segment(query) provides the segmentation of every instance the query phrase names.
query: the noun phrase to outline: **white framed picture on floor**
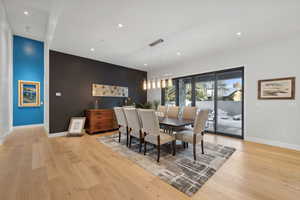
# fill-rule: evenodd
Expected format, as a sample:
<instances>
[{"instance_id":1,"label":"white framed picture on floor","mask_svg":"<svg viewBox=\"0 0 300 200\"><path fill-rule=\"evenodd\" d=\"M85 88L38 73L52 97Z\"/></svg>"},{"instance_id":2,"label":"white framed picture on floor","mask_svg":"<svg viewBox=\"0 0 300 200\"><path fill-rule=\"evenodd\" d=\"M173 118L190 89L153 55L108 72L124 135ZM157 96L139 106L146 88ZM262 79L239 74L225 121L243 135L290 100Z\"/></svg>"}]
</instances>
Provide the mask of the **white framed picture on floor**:
<instances>
[{"instance_id":1,"label":"white framed picture on floor","mask_svg":"<svg viewBox=\"0 0 300 200\"><path fill-rule=\"evenodd\" d=\"M67 136L72 136L76 135L81 136L83 135L83 131L85 124L86 118L84 117L72 117L70 121L69 128L68 127L68 132Z\"/></svg>"}]
</instances>

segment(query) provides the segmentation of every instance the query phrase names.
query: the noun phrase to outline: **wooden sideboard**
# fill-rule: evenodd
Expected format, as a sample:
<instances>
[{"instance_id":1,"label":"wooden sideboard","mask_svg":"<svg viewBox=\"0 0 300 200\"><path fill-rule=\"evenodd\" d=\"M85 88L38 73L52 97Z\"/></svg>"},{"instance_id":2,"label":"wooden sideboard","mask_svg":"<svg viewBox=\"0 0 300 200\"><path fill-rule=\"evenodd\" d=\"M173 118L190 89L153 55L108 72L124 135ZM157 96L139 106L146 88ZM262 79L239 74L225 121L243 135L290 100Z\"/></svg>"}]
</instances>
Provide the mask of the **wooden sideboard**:
<instances>
[{"instance_id":1,"label":"wooden sideboard","mask_svg":"<svg viewBox=\"0 0 300 200\"><path fill-rule=\"evenodd\" d=\"M87 133L92 134L92 133L101 132L117 129L118 127L115 116L114 111L111 109L89 109L91 110L86 110L86 121L87 119L86 125L86 129Z\"/></svg>"}]
</instances>

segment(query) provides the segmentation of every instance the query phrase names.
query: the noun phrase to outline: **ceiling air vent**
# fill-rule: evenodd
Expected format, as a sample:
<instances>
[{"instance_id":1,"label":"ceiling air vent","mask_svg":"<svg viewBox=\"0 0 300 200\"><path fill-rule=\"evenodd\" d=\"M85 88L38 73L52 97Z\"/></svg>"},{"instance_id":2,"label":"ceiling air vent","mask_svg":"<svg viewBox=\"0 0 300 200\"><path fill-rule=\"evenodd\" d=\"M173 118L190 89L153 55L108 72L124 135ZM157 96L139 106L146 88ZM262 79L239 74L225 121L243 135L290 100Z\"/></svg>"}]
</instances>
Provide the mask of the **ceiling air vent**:
<instances>
[{"instance_id":1,"label":"ceiling air vent","mask_svg":"<svg viewBox=\"0 0 300 200\"><path fill-rule=\"evenodd\" d=\"M150 47L156 46L156 45L161 43L165 41L163 39L159 39L149 44Z\"/></svg>"}]
</instances>

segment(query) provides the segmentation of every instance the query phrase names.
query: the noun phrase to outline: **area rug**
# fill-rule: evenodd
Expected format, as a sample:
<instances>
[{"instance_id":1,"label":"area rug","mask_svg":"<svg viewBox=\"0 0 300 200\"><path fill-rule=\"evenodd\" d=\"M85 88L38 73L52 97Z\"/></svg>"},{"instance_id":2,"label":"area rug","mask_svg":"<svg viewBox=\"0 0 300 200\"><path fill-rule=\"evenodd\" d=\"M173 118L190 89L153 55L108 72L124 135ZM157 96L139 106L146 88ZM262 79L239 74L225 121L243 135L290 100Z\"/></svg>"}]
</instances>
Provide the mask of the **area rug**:
<instances>
[{"instance_id":1,"label":"area rug","mask_svg":"<svg viewBox=\"0 0 300 200\"><path fill-rule=\"evenodd\" d=\"M124 135L120 144L118 141L118 134L115 135L105 136L97 138L98 141L108 146L113 150L126 157L154 175L159 177L164 181L189 196L191 196L197 192L205 183L226 161L235 151L235 148L206 142L204 144L204 148L205 154L201 154L201 146L200 144L196 146L197 152L197 161L194 161L193 156L193 149L191 144L188 148L184 149L181 142L177 141L176 150L176 155L172 157L171 150L172 150L171 145L166 144L161 147L160 163L157 163L157 152L155 146L151 145L147 145L147 152L146 156L138 152L138 139L132 139L132 145L130 149L126 146L126 136Z\"/></svg>"}]
</instances>

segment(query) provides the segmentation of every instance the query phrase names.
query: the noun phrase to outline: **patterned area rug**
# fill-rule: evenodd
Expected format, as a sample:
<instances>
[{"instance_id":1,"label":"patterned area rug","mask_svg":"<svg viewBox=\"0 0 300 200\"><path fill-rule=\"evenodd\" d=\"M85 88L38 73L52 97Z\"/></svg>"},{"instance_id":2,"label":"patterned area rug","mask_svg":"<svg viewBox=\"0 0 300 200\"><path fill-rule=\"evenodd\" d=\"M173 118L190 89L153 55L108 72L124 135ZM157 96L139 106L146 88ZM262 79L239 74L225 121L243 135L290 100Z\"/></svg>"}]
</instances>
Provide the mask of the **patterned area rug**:
<instances>
[{"instance_id":1,"label":"patterned area rug","mask_svg":"<svg viewBox=\"0 0 300 200\"><path fill-rule=\"evenodd\" d=\"M193 158L192 145L189 145L190 148L184 149L181 142L177 141L176 152L176 156L172 156L171 152L172 150L171 145L166 144L161 147L161 152L160 163L157 163L157 154L155 146L147 145L147 152L146 156L138 152L138 139L132 139L132 145L130 149L126 147L126 135L122 136L121 144L118 141L118 134L115 135L98 137L98 141L112 148L112 150L117 152L126 157L140 166L154 175L158 176L163 180L177 189L189 196L191 196L197 192L205 183L222 165L235 151L235 148L205 142L204 147L205 155L201 154L201 144L197 145L197 162Z\"/></svg>"}]
</instances>

